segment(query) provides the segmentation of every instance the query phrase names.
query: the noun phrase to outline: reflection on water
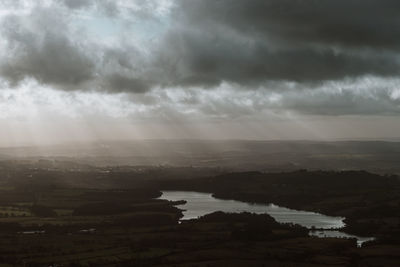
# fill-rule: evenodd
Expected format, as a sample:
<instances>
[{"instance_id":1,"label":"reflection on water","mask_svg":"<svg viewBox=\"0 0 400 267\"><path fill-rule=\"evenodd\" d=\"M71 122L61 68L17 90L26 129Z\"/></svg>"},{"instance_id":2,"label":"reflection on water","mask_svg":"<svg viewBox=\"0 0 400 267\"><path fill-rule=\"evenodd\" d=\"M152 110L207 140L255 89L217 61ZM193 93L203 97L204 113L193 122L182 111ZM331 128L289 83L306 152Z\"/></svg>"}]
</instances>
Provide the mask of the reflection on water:
<instances>
[{"instance_id":1,"label":"reflection on water","mask_svg":"<svg viewBox=\"0 0 400 267\"><path fill-rule=\"evenodd\" d=\"M258 214L267 213L274 218L277 222L284 223L291 223L298 224L305 227L310 228L314 227L318 229L338 229L345 226L343 217L334 217L312 212L295 210L271 204L251 204L244 202L232 200L224 200L215 198L209 193L205 193L182 191L163 191L160 199L172 201L185 200L187 203L178 207L184 211L182 220L195 219L201 216L217 211L230 212L230 213L239 212L249 212ZM309 235L320 237L338 237L357 238L359 246L366 241L372 240L369 238L362 238L345 234L339 231L311 231Z\"/></svg>"},{"instance_id":2,"label":"reflection on water","mask_svg":"<svg viewBox=\"0 0 400 267\"><path fill-rule=\"evenodd\" d=\"M294 223L309 228L313 227L321 229L341 228L345 225L342 217L333 217L311 212L294 210L272 204L251 204L244 202L232 200L225 200L214 198L212 194L206 193L179 191L164 191L160 198L172 201L185 200L187 203L178 207L186 211L183 212L183 220L190 219L194 219L199 217L216 211L231 212L248 212L260 214L267 213L273 217L277 221L281 223Z\"/></svg>"},{"instance_id":3,"label":"reflection on water","mask_svg":"<svg viewBox=\"0 0 400 267\"><path fill-rule=\"evenodd\" d=\"M311 231L309 232L310 236L314 236L322 238L328 237L341 238L356 238L357 240L357 246L361 247L364 242L371 241L375 239L376 238L370 237L360 237L353 235L344 233L344 232L333 230L335 231L322 231L319 230L315 231Z\"/></svg>"}]
</instances>

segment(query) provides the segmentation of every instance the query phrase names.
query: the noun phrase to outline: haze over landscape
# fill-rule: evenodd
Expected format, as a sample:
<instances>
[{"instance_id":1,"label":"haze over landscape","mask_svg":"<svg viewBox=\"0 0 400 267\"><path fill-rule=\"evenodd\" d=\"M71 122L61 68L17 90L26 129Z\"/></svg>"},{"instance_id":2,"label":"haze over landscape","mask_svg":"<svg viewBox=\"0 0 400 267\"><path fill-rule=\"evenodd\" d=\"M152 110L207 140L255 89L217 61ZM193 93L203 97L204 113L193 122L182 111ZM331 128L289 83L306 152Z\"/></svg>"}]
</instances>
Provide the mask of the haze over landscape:
<instances>
[{"instance_id":1,"label":"haze over landscape","mask_svg":"<svg viewBox=\"0 0 400 267\"><path fill-rule=\"evenodd\" d=\"M400 2L393 0L0 0L0 267L23 266L194 266L199 267L228 266L237 267L266 266L349 266L353 267L400 266Z\"/></svg>"}]
</instances>

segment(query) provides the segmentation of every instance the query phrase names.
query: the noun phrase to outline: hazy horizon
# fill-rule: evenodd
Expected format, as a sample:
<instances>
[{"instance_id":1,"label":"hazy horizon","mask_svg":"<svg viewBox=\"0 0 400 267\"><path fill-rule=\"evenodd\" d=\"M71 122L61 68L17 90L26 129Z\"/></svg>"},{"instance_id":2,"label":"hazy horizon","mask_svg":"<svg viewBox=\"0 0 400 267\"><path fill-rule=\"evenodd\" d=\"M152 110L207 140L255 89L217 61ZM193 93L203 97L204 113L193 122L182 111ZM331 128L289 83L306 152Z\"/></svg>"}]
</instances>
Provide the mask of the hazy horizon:
<instances>
[{"instance_id":1,"label":"hazy horizon","mask_svg":"<svg viewBox=\"0 0 400 267\"><path fill-rule=\"evenodd\" d=\"M148 139L108 139L86 140L62 141L38 143L23 143L11 145L0 145L0 149L15 148L33 148L65 146L78 145L100 145L112 143L140 143L144 142L168 143L185 143L208 142L213 143L217 142L226 143L242 142L279 143L297 143L295 142L303 143L329 143L352 142L391 142L395 143L400 142L400 137L384 138L353 138L319 139L216 139L208 138L210 139L190 138L180 138L162 139L158 138Z\"/></svg>"}]
</instances>

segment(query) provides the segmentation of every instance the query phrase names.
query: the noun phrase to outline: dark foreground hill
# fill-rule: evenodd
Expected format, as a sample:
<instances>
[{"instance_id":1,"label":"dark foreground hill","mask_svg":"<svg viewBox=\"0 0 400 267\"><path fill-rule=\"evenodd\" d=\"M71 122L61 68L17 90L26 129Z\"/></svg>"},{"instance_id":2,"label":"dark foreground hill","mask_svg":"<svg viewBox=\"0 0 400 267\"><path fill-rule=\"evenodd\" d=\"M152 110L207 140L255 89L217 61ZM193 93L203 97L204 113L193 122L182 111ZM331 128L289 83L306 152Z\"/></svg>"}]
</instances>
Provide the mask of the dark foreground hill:
<instances>
[{"instance_id":1,"label":"dark foreground hill","mask_svg":"<svg viewBox=\"0 0 400 267\"><path fill-rule=\"evenodd\" d=\"M400 212L400 184L397 176L382 176L361 171L342 172L304 171L280 173L246 172L230 173L208 176L210 169L201 170L194 168L108 168L85 167L69 169L30 164L19 165L15 163L0 168L0 261L2 266L216 266L398 266L400 262ZM163 189L204 191L213 193L216 197L241 200L251 202L272 202L292 208L298 208L347 217L347 232L372 235L378 238L358 249L354 239L320 238L308 236L308 230L300 226L279 224L268 215L213 213L197 220L179 222L182 213L176 205L182 203L156 199Z\"/></svg>"}]
</instances>

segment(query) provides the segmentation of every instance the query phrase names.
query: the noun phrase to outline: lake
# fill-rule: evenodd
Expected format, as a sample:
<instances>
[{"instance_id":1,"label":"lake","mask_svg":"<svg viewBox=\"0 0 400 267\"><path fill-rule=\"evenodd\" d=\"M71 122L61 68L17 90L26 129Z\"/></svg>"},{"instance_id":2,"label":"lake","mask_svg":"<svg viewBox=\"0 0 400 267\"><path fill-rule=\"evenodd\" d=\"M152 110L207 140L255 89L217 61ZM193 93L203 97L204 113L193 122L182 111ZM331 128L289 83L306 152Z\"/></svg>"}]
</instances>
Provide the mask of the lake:
<instances>
[{"instance_id":1,"label":"lake","mask_svg":"<svg viewBox=\"0 0 400 267\"><path fill-rule=\"evenodd\" d=\"M249 212L259 214L266 213L273 217L278 223L292 223L300 225L310 229L314 227L318 229L339 229L345 226L344 219L343 217L337 217L329 216L313 212L290 209L273 204L252 204L240 201L218 199L214 197L210 193L206 193L183 191L163 191L160 199L172 201L186 200L186 204L180 205L178 206L183 210L183 216L182 220L195 219L201 216L214 212L219 211L231 213ZM344 233L337 230L333 231L326 231L321 230L317 231L310 231L310 235L320 237L356 238L359 246L364 242L374 239L372 238L362 238Z\"/></svg>"}]
</instances>

